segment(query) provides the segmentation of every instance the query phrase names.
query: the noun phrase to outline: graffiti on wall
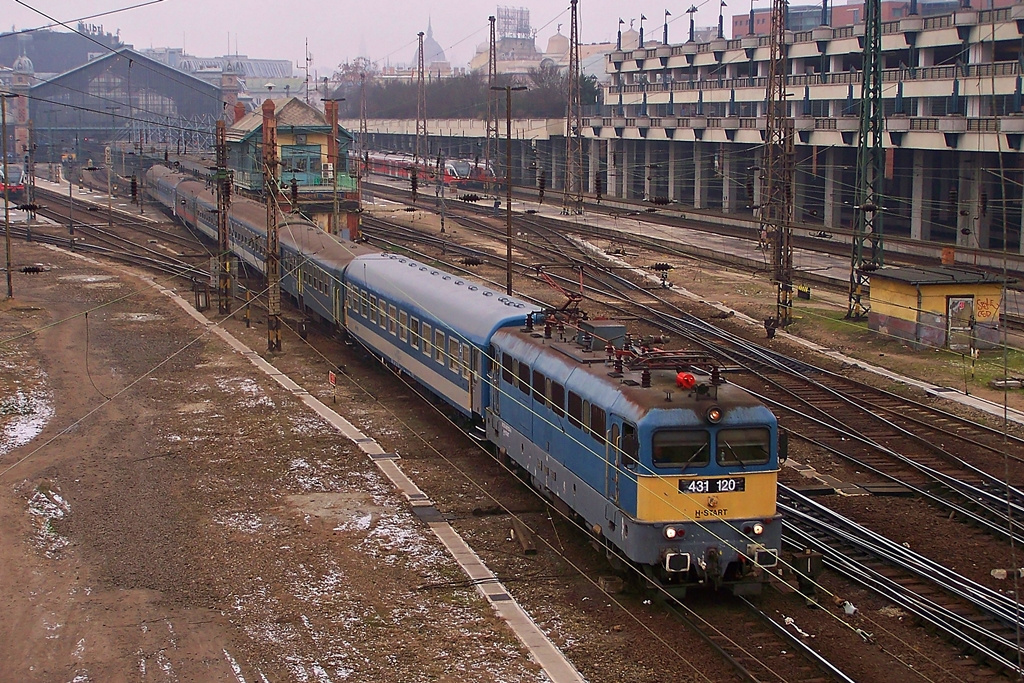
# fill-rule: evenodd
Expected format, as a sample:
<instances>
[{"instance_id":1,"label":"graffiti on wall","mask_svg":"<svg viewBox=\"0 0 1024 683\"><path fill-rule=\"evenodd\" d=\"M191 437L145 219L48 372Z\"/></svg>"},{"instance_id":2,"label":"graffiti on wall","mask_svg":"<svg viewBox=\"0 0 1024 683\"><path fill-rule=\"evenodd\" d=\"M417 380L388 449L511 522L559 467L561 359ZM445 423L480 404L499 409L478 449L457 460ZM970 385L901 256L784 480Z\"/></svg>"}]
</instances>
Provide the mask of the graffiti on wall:
<instances>
[{"instance_id":1,"label":"graffiti on wall","mask_svg":"<svg viewBox=\"0 0 1024 683\"><path fill-rule=\"evenodd\" d=\"M999 299L995 298L988 297L975 300L975 317L979 320L989 320L995 318L998 314L1000 306Z\"/></svg>"}]
</instances>

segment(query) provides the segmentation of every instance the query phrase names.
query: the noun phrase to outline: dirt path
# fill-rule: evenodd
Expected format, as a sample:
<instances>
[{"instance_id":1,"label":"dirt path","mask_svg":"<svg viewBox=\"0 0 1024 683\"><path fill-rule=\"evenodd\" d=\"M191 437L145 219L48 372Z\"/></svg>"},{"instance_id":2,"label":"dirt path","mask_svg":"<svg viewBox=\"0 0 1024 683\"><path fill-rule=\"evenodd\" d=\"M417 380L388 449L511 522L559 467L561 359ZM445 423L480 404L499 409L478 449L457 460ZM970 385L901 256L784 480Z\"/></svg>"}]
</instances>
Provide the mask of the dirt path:
<instances>
[{"instance_id":1,"label":"dirt path","mask_svg":"<svg viewBox=\"0 0 1024 683\"><path fill-rule=\"evenodd\" d=\"M509 681L539 681L536 668L470 585L424 594L415 590L422 583L458 583L460 574L435 541L424 536L400 500L365 459L239 356L211 338L156 289L126 273L33 245L19 245L21 256L53 266L46 274L16 276L14 301L0 302L0 610L0 681L160 681L359 680L392 681L471 679ZM258 344L261 331L239 329Z\"/></svg>"}]
</instances>

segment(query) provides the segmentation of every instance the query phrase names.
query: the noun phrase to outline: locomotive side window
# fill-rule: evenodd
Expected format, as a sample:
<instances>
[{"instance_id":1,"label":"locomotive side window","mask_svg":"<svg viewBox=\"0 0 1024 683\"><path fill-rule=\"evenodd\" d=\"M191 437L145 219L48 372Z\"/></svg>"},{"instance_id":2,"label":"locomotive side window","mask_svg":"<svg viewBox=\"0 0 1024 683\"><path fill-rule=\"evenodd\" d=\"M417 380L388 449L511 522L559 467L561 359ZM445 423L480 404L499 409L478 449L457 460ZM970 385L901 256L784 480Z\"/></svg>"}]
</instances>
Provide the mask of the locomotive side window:
<instances>
[{"instance_id":1,"label":"locomotive side window","mask_svg":"<svg viewBox=\"0 0 1024 683\"><path fill-rule=\"evenodd\" d=\"M560 417L564 416L565 408L565 390L562 384L552 381L550 384L550 393L548 397L551 402L552 407L556 415Z\"/></svg>"},{"instance_id":2,"label":"locomotive side window","mask_svg":"<svg viewBox=\"0 0 1024 683\"><path fill-rule=\"evenodd\" d=\"M606 423L606 415L605 410L592 404L590 414L590 430L593 436L600 442L605 441Z\"/></svg>"},{"instance_id":3,"label":"locomotive side window","mask_svg":"<svg viewBox=\"0 0 1024 683\"><path fill-rule=\"evenodd\" d=\"M520 391L529 396L531 392L531 372L528 364L520 362L517 375L519 380L518 385Z\"/></svg>"},{"instance_id":4,"label":"locomotive side window","mask_svg":"<svg viewBox=\"0 0 1024 683\"><path fill-rule=\"evenodd\" d=\"M654 465L662 467L685 467L692 466L696 467L705 466L710 462L710 434L703 430L662 430L654 434L652 447Z\"/></svg>"},{"instance_id":5,"label":"locomotive side window","mask_svg":"<svg viewBox=\"0 0 1024 683\"><path fill-rule=\"evenodd\" d=\"M434 360L438 363L444 365L445 341L445 335L443 330L435 329L434 346Z\"/></svg>"},{"instance_id":6,"label":"locomotive side window","mask_svg":"<svg viewBox=\"0 0 1024 683\"><path fill-rule=\"evenodd\" d=\"M639 441L635 425L627 422L623 422L622 427L622 442L621 449L623 454L624 466L631 468L635 468L638 463L639 451Z\"/></svg>"},{"instance_id":7,"label":"locomotive side window","mask_svg":"<svg viewBox=\"0 0 1024 683\"><path fill-rule=\"evenodd\" d=\"M532 375L533 381L533 396L534 400L543 403L546 401L546 379L541 372L534 370Z\"/></svg>"},{"instance_id":8,"label":"locomotive side window","mask_svg":"<svg viewBox=\"0 0 1024 683\"><path fill-rule=\"evenodd\" d=\"M736 465L743 466L755 464L764 464L768 462L770 453L770 434L768 428L755 428L753 429L720 429L716 435L716 460L721 465Z\"/></svg>"},{"instance_id":9,"label":"locomotive side window","mask_svg":"<svg viewBox=\"0 0 1024 683\"><path fill-rule=\"evenodd\" d=\"M433 352L431 340L431 327L428 323L424 322L422 326L423 350L423 354L431 358Z\"/></svg>"},{"instance_id":10,"label":"locomotive side window","mask_svg":"<svg viewBox=\"0 0 1024 683\"><path fill-rule=\"evenodd\" d=\"M503 353L502 360L502 377L503 381L509 384L513 383L513 369L512 367L513 361L509 353Z\"/></svg>"},{"instance_id":11,"label":"locomotive side window","mask_svg":"<svg viewBox=\"0 0 1024 683\"><path fill-rule=\"evenodd\" d=\"M583 413L583 402L581 397L574 392L570 391L568 395L568 412L570 424L576 427L582 427Z\"/></svg>"}]
</instances>

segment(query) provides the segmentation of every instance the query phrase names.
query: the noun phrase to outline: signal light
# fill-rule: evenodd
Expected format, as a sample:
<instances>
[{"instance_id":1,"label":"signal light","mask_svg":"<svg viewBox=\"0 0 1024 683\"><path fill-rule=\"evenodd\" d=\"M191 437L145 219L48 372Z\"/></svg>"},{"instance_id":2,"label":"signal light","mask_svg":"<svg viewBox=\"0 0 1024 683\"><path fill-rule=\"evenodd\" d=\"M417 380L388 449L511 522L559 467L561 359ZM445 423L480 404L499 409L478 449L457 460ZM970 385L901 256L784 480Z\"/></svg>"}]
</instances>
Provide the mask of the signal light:
<instances>
[{"instance_id":1,"label":"signal light","mask_svg":"<svg viewBox=\"0 0 1024 683\"><path fill-rule=\"evenodd\" d=\"M133 202L137 201L138 197L138 183L137 178L134 174L130 179L130 192L131 198Z\"/></svg>"}]
</instances>

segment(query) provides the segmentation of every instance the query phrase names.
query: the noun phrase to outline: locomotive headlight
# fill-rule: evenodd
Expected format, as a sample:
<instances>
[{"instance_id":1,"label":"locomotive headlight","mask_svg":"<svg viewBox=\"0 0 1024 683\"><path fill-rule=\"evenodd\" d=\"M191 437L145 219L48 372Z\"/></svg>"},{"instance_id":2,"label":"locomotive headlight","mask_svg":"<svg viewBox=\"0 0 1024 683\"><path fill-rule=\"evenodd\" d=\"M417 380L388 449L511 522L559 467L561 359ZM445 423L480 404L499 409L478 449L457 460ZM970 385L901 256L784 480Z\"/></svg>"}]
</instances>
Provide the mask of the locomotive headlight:
<instances>
[{"instance_id":1,"label":"locomotive headlight","mask_svg":"<svg viewBox=\"0 0 1024 683\"><path fill-rule=\"evenodd\" d=\"M666 538L670 540L675 539L679 535L679 531L676 527L668 526L664 528L663 533Z\"/></svg>"},{"instance_id":2,"label":"locomotive headlight","mask_svg":"<svg viewBox=\"0 0 1024 683\"><path fill-rule=\"evenodd\" d=\"M706 413L706 418L710 423L715 424L721 420L722 416L722 411L720 407L715 406L708 409Z\"/></svg>"},{"instance_id":3,"label":"locomotive headlight","mask_svg":"<svg viewBox=\"0 0 1024 683\"><path fill-rule=\"evenodd\" d=\"M753 525L752 529L753 535L757 536L761 535L764 531L764 524L758 522Z\"/></svg>"}]
</instances>

